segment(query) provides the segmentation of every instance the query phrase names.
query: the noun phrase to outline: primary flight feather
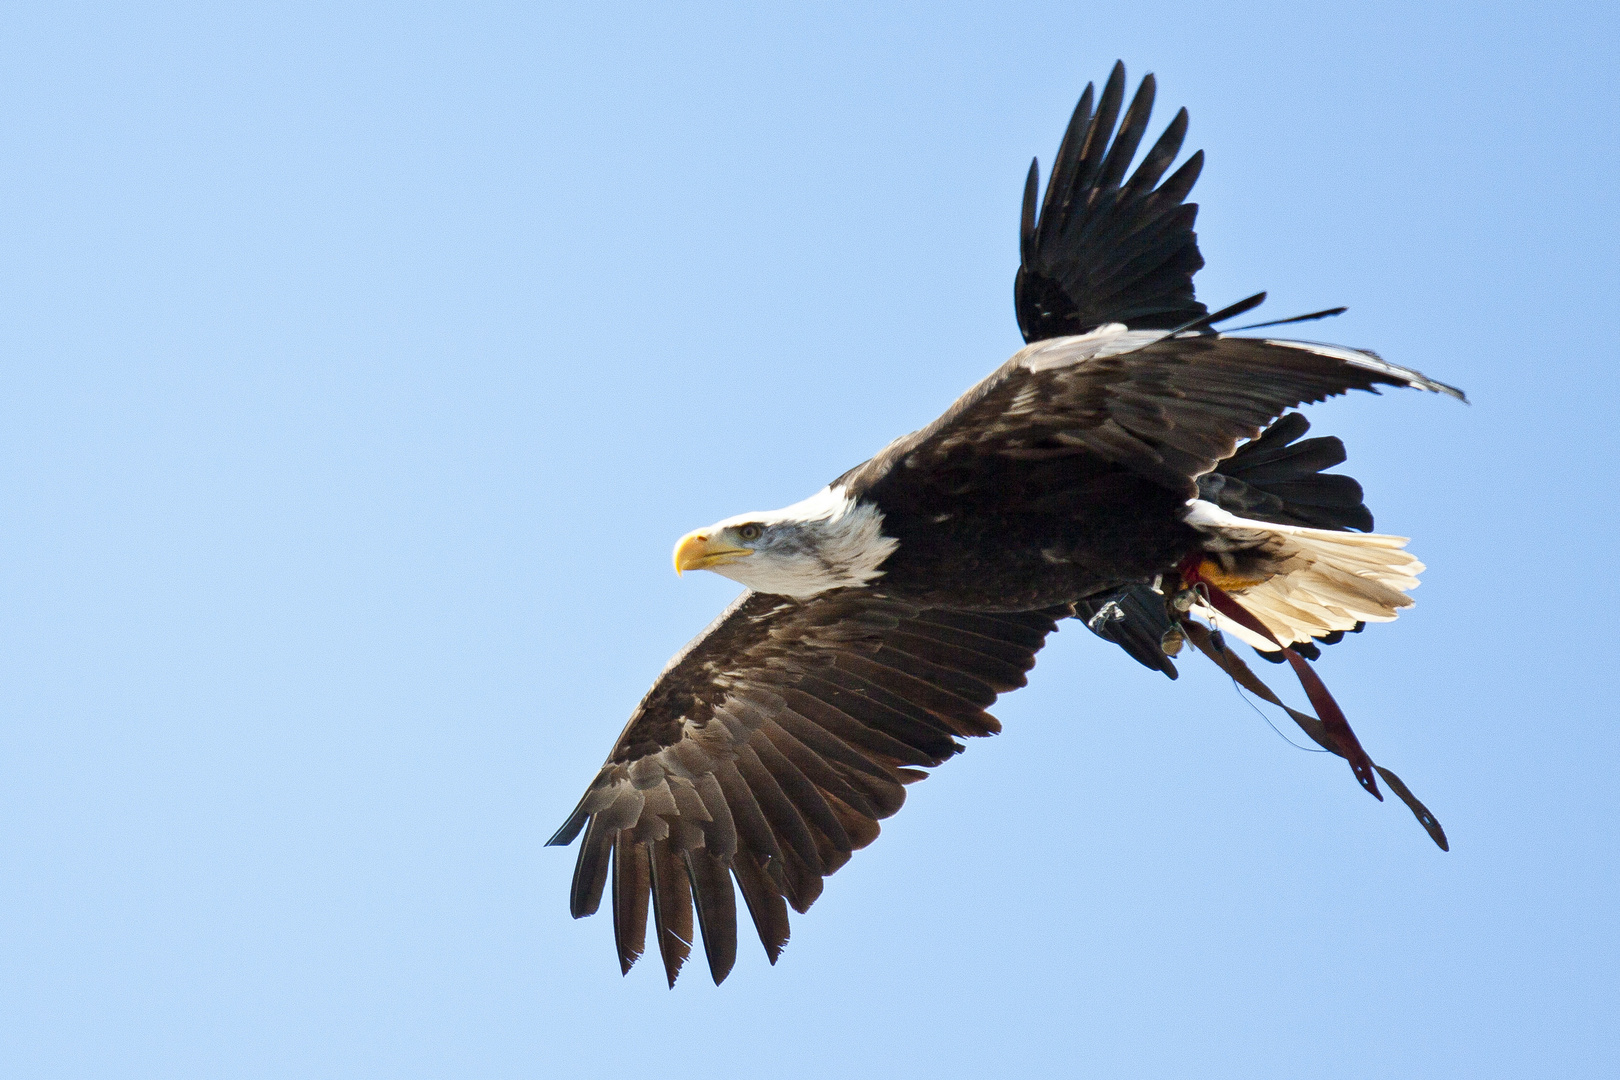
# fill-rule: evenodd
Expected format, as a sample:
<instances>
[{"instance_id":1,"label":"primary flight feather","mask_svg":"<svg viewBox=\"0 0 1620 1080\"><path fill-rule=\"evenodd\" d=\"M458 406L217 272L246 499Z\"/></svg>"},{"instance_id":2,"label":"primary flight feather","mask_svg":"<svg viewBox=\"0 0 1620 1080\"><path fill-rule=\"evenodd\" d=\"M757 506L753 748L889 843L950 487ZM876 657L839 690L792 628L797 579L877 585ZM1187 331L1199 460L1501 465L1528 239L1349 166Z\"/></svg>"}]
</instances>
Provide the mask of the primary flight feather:
<instances>
[{"instance_id":1,"label":"primary flight feather","mask_svg":"<svg viewBox=\"0 0 1620 1080\"><path fill-rule=\"evenodd\" d=\"M804 913L832 874L904 803L904 787L964 748L958 739L998 732L988 706L1024 680L1057 620L1075 616L1149 666L1176 676L1170 656L1187 638L1257 695L1277 699L1196 615L1296 670L1317 713L1289 712L1318 743L1344 757L1371 794L1381 776L1444 847L1440 825L1393 774L1372 763L1309 662L1319 643L1397 615L1423 567L1396 537L1375 534L1358 483L1323 471L1345 459L1337 438L1301 439L1309 425L1289 409L1353 389L1404 386L1462 397L1459 391L1361 350L1287 339L1221 335L1213 326L1258 303L1258 296L1212 315L1193 295L1192 276L1202 265L1187 197L1203 164L1200 151L1170 173L1188 126L1183 109L1130 173L1153 107L1154 78L1146 77L1122 117L1125 71L1117 64L1099 98L1088 85L1065 135L1038 208L1038 167L1031 166L1023 209L1014 304L1027 345L924 429L904 437L811 496L780 510L739 514L683 536L674 551L677 572L702 568L738 581L748 589L661 672L553 844L581 843L569 905L576 918L594 913L609 894L620 966L626 972L647 947L648 915L671 986L699 933L713 979L723 981L736 959L739 894L773 964L789 936L788 907Z\"/></svg>"}]
</instances>

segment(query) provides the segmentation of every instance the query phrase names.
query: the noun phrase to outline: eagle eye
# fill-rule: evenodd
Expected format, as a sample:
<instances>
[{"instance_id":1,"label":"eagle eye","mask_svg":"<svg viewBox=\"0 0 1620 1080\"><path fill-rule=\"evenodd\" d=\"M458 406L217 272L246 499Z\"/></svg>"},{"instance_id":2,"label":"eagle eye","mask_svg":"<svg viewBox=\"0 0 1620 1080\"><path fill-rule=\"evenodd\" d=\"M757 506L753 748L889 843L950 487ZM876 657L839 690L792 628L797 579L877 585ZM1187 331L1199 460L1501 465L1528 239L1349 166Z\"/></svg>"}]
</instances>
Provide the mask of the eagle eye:
<instances>
[{"instance_id":1,"label":"eagle eye","mask_svg":"<svg viewBox=\"0 0 1620 1080\"><path fill-rule=\"evenodd\" d=\"M758 539L762 534L762 528L759 524L750 523L738 527L738 534L743 541L753 541Z\"/></svg>"}]
</instances>

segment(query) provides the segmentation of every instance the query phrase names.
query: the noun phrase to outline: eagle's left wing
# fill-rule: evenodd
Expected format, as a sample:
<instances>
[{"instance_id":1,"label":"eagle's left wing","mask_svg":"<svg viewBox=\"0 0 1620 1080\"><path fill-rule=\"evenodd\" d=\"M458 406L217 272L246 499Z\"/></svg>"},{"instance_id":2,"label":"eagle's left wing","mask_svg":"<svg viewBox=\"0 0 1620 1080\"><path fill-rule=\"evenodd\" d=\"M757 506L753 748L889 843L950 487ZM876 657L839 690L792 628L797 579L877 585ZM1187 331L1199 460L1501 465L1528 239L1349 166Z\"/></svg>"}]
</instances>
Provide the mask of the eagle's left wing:
<instances>
[{"instance_id":1,"label":"eagle's left wing","mask_svg":"<svg viewBox=\"0 0 1620 1080\"><path fill-rule=\"evenodd\" d=\"M1086 461L1111 463L1190 499L1198 494L1197 479L1234 454L1242 441L1254 439L1285 410L1357 389L1372 391L1381 385L1422 389L1466 400L1461 391L1363 350L1303 341L1131 330L1114 323L1082 336L1051 339L1028 345L960 398L931 425L900 439L838 480L855 497L903 477L910 487L927 486L938 476L941 500L958 496L977 483L1007 483L1004 465L1061 481L1049 464L1069 459L1079 471Z\"/></svg>"},{"instance_id":2,"label":"eagle's left wing","mask_svg":"<svg viewBox=\"0 0 1620 1080\"><path fill-rule=\"evenodd\" d=\"M649 902L660 952L671 986L692 945L694 904L711 973L718 984L730 971L736 952L735 880L772 963L788 939L788 905L803 913L821 892L823 880L879 835L878 820L894 814L904 801L904 787L963 748L956 738L993 734L1000 724L984 710L1002 693L1022 685L1046 636L1069 611L984 614L921 608L862 589L845 589L802 601L747 592L670 663L634 713L584 798L549 843L567 845L584 831L570 895L575 918L595 913L610 881L615 934L621 967L626 972L644 949Z\"/></svg>"}]
</instances>

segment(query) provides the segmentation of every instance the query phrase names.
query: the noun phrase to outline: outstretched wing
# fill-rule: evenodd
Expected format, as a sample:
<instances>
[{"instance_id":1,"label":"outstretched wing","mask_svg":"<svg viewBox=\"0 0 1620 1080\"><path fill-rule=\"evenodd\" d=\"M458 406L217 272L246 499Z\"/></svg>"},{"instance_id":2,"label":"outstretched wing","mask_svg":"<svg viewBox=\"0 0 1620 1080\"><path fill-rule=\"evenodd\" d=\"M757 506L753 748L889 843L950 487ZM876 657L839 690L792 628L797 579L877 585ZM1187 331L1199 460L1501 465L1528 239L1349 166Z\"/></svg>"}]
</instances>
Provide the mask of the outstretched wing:
<instances>
[{"instance_id":1,"label":"outstretched wing","mask_svg":"<svg viewBox=\"0 0 1620 1080\"><path fill-rule=\"evenodd\" d=\"M1021 222L1021 264L1014 283L1017 319L1026 342L1080 334L1114 321L1135 329L1171 329L1185 325L1208 313L1194 297L1192 277L1203 265L1193 228L1198 205L1184 203L1203 165L1202 151L1195 153L1161 185L1159 181L1179 153L1189 121L1185 109L1180 110L1127 182L1124 178L1146 130L1155 94L1154 76L1145 76L1115 134L1125 87L1124 65L1117 62L1093 111L1093 87L1088 84L1064 136L1037 216L1039 161L1032 163L1026 184Z\"/></svg>"},{"instance_id":2,"label":"outstretched wing","mask_svg":"<svg viewBox=\"0 0 1620 1080\"><path fill-rule=\"evenodd\" d=\"M1466 401L1461 391L1385 361L1371 352L1310 342L1223 336L1218 334L1133 331L1115 323L1083 336L1042 341L1026 346L923 429L901 439L839 480L854 497L896 480L925 489L939 476L942 499L958 498L973 487L975 473L1005 485L1007 462L1028 462L1030 470L1068 458L1112 463L1190 499L1198 494L1197 479L1234 454L1241 440L1253 439L1284 410L1356 389L1373 390L1379 385L1403 386L1444 393ZM1075 460L1075 473L1085 472L1085 461Z\"/></svg>"},{"instance_id":3,"label":"outstretched wing","mask_svg":"<svg viewBox=\"0 0 1620 1080\"><path fill-rule=\"evenodd\" d=\"M904 801L904 786L964 748L956 738L994 734L1000 724L984 710L1001 694L1022 685L1046 636L1070 610L990 615L918 607L853 588L801 602L748 592L670 663L636 710L585 796L550 843L566 845L585 832L573 880L570 909L576 918L594 914L610 882L618 957L626 972L643 951L650 904L657 942L671 986L691 949L694 908L712 976L718 984L728 974L737 952L734 878L772 964L789 936L787 906L804 913L821 892L823 880L879 835L878 821L895 813Z\"/></svg>"}]
</instances>

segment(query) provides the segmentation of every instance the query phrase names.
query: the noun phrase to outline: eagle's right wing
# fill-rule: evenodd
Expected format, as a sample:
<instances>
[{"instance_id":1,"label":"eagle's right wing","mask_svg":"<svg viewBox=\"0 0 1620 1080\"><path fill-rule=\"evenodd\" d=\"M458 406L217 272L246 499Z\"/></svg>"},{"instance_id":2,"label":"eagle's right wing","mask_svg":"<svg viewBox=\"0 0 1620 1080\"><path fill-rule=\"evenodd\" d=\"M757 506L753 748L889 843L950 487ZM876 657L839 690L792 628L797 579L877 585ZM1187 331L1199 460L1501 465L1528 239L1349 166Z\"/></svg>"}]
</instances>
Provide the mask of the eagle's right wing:
<instances>
[{"instance_id":1,"label":"eagle's right wing","mask_svg":"<svg viewBox=\"0 0 1620 1080\"><path fill-rule=\"evenodd\" d=\"M1193 228L1198 205L1183 202L1202 169L1202 151L1195 153L1162 184L1158 183L1178 154L1187 128L1187 110L1181 109L1127 182L1125 176L1146 130L1155 94L1154 76L1146 75L1115 133L1126 82L1123 64L1117 62L1093 111L1093 87L1088 85L1063 138L1037 216L1038 162L1032 163L1025 190L1020 232L1021 262L1015 281L1015 310L1025 342L1082 334L1108 323L1123 323L1131 329L1173 329L1208 314L1194 296L1192 277L1203 265Z\"/></svg>"},{"instance_id":2,"label":"eagle's right wing","mask_svg":"<svg viewBox=\"0 0 1620 1080\"><path fill-rule=\"evenodd\" d=\"M906 785L963 748L956 738L993 734L1000 726L985 710L1001 693L1021 685L1047 635L1069 611L982 614L916 607L864 589L844 589L803 601L747 592L668 665L633 715L583 799L550 843L567 845L584 831L570 898L575 918L594 913L610 883L618 957L625 972L643 950L650 902L658 945L671 985L694 942L693 910L715 982L723 980L735 959L737 919L733 877L773 964L788 935L788 905L803 913L822 891L822 880L878 835L878 822L900 809Z\"/></svg>"}]
</instances>

